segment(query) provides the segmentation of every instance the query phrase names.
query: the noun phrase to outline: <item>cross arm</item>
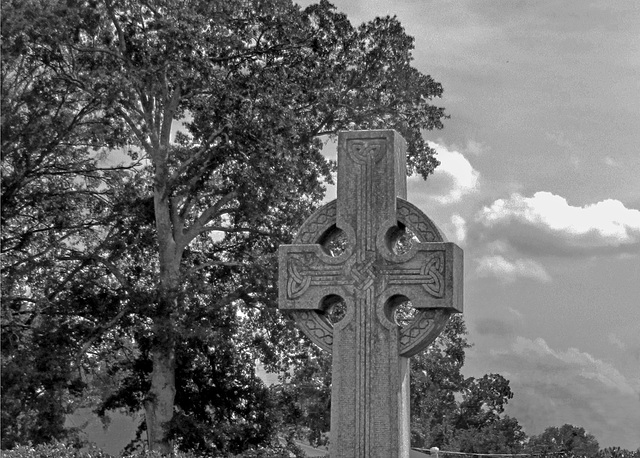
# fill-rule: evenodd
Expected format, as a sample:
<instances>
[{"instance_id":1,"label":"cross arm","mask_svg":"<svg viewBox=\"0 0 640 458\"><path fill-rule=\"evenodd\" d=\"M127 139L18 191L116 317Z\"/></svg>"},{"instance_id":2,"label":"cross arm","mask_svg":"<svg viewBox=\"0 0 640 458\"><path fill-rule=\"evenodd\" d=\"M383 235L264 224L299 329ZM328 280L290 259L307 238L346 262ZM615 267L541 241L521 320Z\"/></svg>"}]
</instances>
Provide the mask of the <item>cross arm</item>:
<instances>
[{"instance_id":1,"label":"cross arm","mask_svg":"<svg viewBox=\"0 0 640 458\"><path fill-rule=\"evenodd\" d=\"M407 297L416 309L441 309L454 313L461 313L463 309L463 250L455 244L448 242L433 242L429 243L416 243L407 254L387 257L387 264L384 270L385 296L390 297L397 295Z\"/></svg>"},{"instance_id":2,"label":"cross arm","mask_svg":"<svg viewBox=\"0 0 640 458\"><path fill-rule=\"evenodd\" d=\"M333 257L325 253L321 246L316 244L301 244L297 245L281 245L279 251L279 308L286 311L303 310L323 310L323 299L328 296L337 295L344 297L344 288L350 286L350 279L344 275L344 256Z\"/></svg>"}]
</instances>

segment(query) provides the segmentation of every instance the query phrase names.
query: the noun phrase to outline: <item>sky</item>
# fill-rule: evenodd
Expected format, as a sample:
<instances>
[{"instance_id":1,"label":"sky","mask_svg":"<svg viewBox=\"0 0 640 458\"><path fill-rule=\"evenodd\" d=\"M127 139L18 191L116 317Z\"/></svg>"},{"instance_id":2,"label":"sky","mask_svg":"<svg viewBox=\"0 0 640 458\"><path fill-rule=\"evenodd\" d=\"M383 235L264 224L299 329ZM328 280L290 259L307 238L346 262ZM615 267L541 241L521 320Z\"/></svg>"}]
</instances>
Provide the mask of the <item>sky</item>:
<instances>
[{"instance_id":1,"label":"sky","mask_svg":"<svg viewBox=\"0 0 640 458\"><path fill-rule=\"evenodd\" d=\"M464 375L478 377L486 373L499 373L509 379L514 393L506 414L516 417L529 435L540 434L547 426L580 425L596 437L601 447L616 446L635 450L640 447L640 123L640 3L636 0L530 0L440 0L336 0L332 2L356 25L379 16L395 14L415 41L414 66L444 85L444 98L433 101L450 115L443 130L425 132L425 137L438 153L441 165L426 182L418 177L409 178L408 195L465 253L465 319L473 348L467 351Z\"/></svg>"}]
</instances>

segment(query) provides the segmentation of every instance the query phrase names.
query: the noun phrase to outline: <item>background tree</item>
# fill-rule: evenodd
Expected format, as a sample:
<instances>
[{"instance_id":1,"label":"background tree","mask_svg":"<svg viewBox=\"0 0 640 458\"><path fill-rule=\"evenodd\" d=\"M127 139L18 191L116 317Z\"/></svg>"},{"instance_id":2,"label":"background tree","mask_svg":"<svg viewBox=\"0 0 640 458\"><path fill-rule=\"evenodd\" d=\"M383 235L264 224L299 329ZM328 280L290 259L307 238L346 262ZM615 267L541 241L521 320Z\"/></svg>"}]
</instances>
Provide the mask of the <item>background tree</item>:
<instances>
[{"instance_id":1,"label":"background tree","mask_svg":"<svg viewBox=\"0 0 640 458\"><path fill-rule=\"evenodd\" d=\"M607 447L599 451L598 456L604 458L636 458L640 456L640 447L635 451L631 451L626 449L622 449L619 447Z\"/></svg>"},{"instance_id":2,"label":"background tree","mask_svg":"<svg viewBox=\"0 0 640 458\"><path fill-rule=\"evenodd\" d=\"M504 416L482 426L474 428L462 429L456 430L449 446L450 449L470 453L497 453L501 454L510 453L520 453L523 449L527 437L517 419L508 416Z\"/></svg>"},{"instance_id":3,"label":"background tree","mask_svg":"<svg viewBox=\"0 0 640 458\"><path fill-rule=\"evenodd\" d=\"M539 435L531 437L528 447L532 452L547 453L564 453L570 456L589 457L597 456L599 451L599 445L595 437L587 432L581 427L568 424L558 427L547 427L544 432Z\"/></svg>"},{"instance_id":4,"label":"background tree","mask_svg":"<svg viewBox=\"0 0 640 458\"><path fill-rule=\"evenodd\" d=\"M461 316L455 315L450 320L446 328L431 346L425 351L411 358L411 425L412 445L419 448L441 447L450 442L454 429L452 425L457 408L458 402L455 396L460 394L464 385L465 379L461 372L465 358L465 350L471 347L466 338L467 333L465 324Z\"/></svg>"},{"instance_id":5,"label":"background tree","mask_svg":"<svg viewBox=\"0 0 640 458\"><path fill-rule=\"evenodd\" d=\"M466 327L461 316L457 315L451 318L444 331L426 351L411 358L411 446L417 448L429 448L436 446L446 450L481 453L516 453L522 449L526 436L517 420L503 415L505 406L512 395L508 380L497 374L486 375L479 379L465 378L461 372L464 362L466 349L470 347L466 337ZM271 388L276 394L281 431L286 431L293 437L309 441L312 445L326 445L330 426L331 356L314 349L297 355L298 361L292 373L283 375L281 383Z\"/></svg>"},{"instance_id":6,"label":"background tree","mask_svg":"<svg viewBox=\"0 0 640 458\"><path fill-rule=\"evenodd\" d=\"M295 362L292 373L285 373L281 375L280 383L275 384L271 388L276 405L278 428L284 436L291 440L295 439L305 441L314 446L326 446L329 439L331 403L331 356L312 345L307 351L294 355Z\"/></svg>"},{"instance_id":7,"label":"background tree","mask_svg":"<svg viewBox=\"0 0 640 458\"><path fill-rule=\"evenodd\" d=\"M67 347L77 351L64 353L65 374L82 367L89 371L106 354L122 388L104 405L143 406L150 448L169 453L172 438L186 444L184 424L237 424L257 425L250 406L261 403L260 385L246 365L258 355L272 368L292 362L287 353L299 343L289 324L281 321L275 307L275 250L319 203L333 166L322 157L319 136L347 128L397 128L408 141L408 171L427 176L438 163L421 137L421 129L440 128L444 112L429 103L443 91L440 85L411 67L412 42L395 18L379 18L355 28L326 1L302 10L288 1L212 1L196 0L40 2L28 0L3 2L3 43L16 43L12 66L21 59L42 70L30 85L49 92L48 77L83 103L92 103L86 128L70 126L69 140L56 151L61 159L74 163L74 154L91 163L78 174L69 173L69 190L87 173L82 203L68 203L61 220L82 222L84 231L67 237L48 265L35 259L29 275L47 284L27 295L13 293L12 310L25 310L29 303L41 321L57 316L81 332L74 334L54 320L42 339L47 340L56 332L74 336ZM30 162L38 153L15 118L3 118L3 129L12 129L24 144L12 160ZM34 320L17 323L7 311L7 336L21 339L27 349L43 342L23 339L34 332ZM218 438L205 436L203 448L235 447L227 431ZM103 172L98 165L120 161L126 163L120 173ZM53 98L72 114L81 111L69 98ZM227 392L239 394L238 404L225 407L222 400ZM46 214L39 199L28 200L29 211ZM235 337L233 350L224 346L225 327ZM25 278L4 270L10 284L23 284ZM205 395L206 403L195 405L186 393ZM50 289L58 284L60 291L51 308ZM257 441L269 434L255 427L251 434ZM112 151L98 163L97 151ZM48 189L39 181L33 185L47 195ZM56 233L49 227L39 232L48 237ZM126 155L113 153L115 147L126 147ZM18 241L22 226L14 219Z\"/></svg>"},{"instance_id":8,"label":"background tree","mask_svg":"<svg viewBox=\"0 0 640 458\"><path fill-rule=\"evenodd\" d=\"M441 336L424 352L412 358L411 407L412 445L419 448L437 447L448 450L481 453L515 453L521 450L526 437L517 420L502 415L508 400L513 397L508 380L498 374L488 374L478 379L471 377L465 378L461 372L464 362L466 349L470 347L466 338L466 327L461 316L454 316Z\"/></svg>"}]
</instances>

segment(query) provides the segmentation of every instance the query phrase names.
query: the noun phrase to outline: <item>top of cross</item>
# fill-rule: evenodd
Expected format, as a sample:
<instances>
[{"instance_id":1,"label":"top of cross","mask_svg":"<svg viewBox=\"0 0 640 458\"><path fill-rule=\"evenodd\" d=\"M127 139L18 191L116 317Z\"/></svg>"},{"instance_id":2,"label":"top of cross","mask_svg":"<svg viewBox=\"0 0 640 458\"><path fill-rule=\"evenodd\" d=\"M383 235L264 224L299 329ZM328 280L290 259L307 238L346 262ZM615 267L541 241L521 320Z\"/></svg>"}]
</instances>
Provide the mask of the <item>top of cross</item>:
<instances>
[{"instance_id":1,"label":"top of cross","mask_svg":"<svg viewBox=\"0 0 640 458\"><path fill-rule=\"evenodd\" d=\"M337 212L337 225L340 229L353 228L357 242L365 243L368 239L372 244L378 229L386 223L396 227L396 197L406 198L406 143L398 133L392 130L384 131L357 131L344 133L339 136L338 151ZM370 245L367 249L373 249Z\"/></svg>"}]
</instances>

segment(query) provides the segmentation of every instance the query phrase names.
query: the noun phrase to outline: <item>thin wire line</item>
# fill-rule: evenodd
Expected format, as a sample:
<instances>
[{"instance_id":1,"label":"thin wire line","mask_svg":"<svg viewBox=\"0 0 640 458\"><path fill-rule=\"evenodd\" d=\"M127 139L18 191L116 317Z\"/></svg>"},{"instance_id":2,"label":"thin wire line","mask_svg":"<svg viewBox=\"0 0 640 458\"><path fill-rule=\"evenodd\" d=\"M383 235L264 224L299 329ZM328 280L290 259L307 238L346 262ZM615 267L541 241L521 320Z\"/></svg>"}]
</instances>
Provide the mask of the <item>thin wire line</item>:
<instances>
[{"instance_id":1,"label":"thin wire line","mask_svg":"<svg viewBox=\"0 0 640 458\"><path fill-rule=\"evenodd\" d=\"M493 453L495 454L486 453L460 452L438 450L436 454L464 455L480 456L487 457L506 457L529 456L548 456L552 455L565 454L565 452L556 452L534 453L519 453L503 454ZM432 455L430 449L420 448L412 448L413 450L423 452L427 452Z\"/></svg>"}]
</instances>

